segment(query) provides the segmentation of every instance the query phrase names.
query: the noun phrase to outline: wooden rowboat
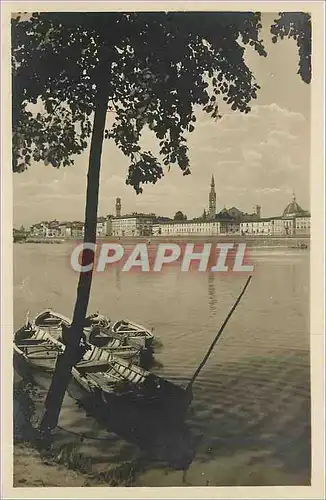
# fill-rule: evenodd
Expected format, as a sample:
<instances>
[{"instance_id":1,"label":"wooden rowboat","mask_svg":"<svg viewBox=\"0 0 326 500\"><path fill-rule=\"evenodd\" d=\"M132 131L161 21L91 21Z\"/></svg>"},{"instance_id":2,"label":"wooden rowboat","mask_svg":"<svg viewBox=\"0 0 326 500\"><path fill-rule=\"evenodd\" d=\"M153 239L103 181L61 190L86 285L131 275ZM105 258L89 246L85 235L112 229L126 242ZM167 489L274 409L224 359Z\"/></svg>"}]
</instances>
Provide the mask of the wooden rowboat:
<instances>
[{"instance_id":1,"label":"wooden rowboat","mask_svg":"<svg viewBox=\"0 0 326 500\"><path fill-rule=\"evenodd\" d=\"M128 320L120 320L113 323L106 317L97 313L86 318L86 325L84 329L87 336L87 341L93 345L106 349L125 359L132 359L139 364L145 367L152 366L154 352L161 348L162 345L158 338L154 337L153 333L143 326ZM119 352L114 350L119 348Z\"/></svg>"},{"instance_id":2,"label":"wooden rowboat","mask_svg":"<svg viewBox=\"0 0 326 500\"><path fill-rule=\"evenodd\" d=\"M59 353L64 351L64 347L61 342L46 331L39 328L32 324L28 323L22 327L15 333L13 347L14 351L14 355L24 360L28 363L36 367L41 368L46 371L51 371L53 370Z\"/></svg>"},{"instance_id":3,"label":"wooden rowboat","mask_svg":"<svg viewBox=\"0 0 326 500\"><path fill-rule=\"evenodd\" d=\"M112 326L112 332L126 337L127 335L128 340L146 348L153 347L154 334L142 326L128 320L120 320L115 322Z\"/></svg>"},{"instance_id":4,"label":"wooden rowboat","mask_svg":"<svg viewBox=\"0 0 326 500\"><path fill-rule=\"evenodd\" d=\"M190 392L138 366L116 356L103 349L94 346L84 354L83 360L74 367L72 371L74 379L88 392L98 396L105 404L109 404L119 401L127 401L144 409L165 411L170 409L174 412L178 412L179 415L186 410L192 399Z\"/></svg>"},{"instance_id":5,"label":"wooden rowboat","mask_svg":"<svg viewBox=\"0 0 326 500\"><path fill-rule=\"evenodd\" d=\"M111 324L111 320L97 313L87 317L85 324L85 331L90 334L95 328L97 332L102 334L103 340L105 336L109 337L113 335L116 339L120 338L124 341L127 341L130 345L139 346L143 348L149 348L153 346L154 334L144 327L128 320L120 320ZM104 340L103 341L103 345L98 345L101 347L105 347Z\"/></svg>"},{"instance_id":6,"label":"wooden rowboat","mask_svg":"<svg viewBox=\"0 0 326 500\"><path fill-rule=\"evenodd\" d=\"M140 344L135 342L126 335L115 333L110 327L110 320L97 314L86 317L86 325L84 329L85 336L88 343L105 349L114 354L125 359L131 359L135 362L140 362L142 352L145 348ZM46 309L37 315L33 322L33 326L46 331L53 337L57 339L62 339L62 326L68 327L71 323L70 319L59 313L55 312L50 309Z\"/></svg>"},{"instance_id":7,"label":"wooden rowboat","mask_svg":"<svg viewBox=\"0 0 326 500\"><path fill-rule=\"evenodd\" d=\"M86 343L87 349L82 360L73 367L72 372L73 378L84 390L100 398L105 403L112 403L117 400L131 402L136 405L150 409L164 411L172 409L180 414L185 411L191 400L190 392L138 366L127 360L120 358L109 351ZM35 318L32 324L29 323L16 332L14 340L14 352L34 367L53 370L58 355L64 353L65 347L62 341L62 330L66 323L66 318L47 309Z\"/></svg>"},{"instance_id":8,"label":"wooden rowboat","mask_svg":"<svg viewBox=\"0 0 326 500\"><path fill-rule=\"evenodd\" d=\"M83 388L87 393L101 398L104 403L111 403L115 400L129 401L146 409L160 410L160 415L164 415L183 418L188 407L192 400L192 386L207 362L212 351L222 334L228 322L250 283L253 275L249 275L244 287L216 335L207 352L188 383L185 389L170 382L128 361L115 356L107 350L85 343L86 348L82 360L75 365L72 370L72 375L78 386ZM28 323L16 333L14 341L14 351L26 360L33 359L34 351L29 352L28 348L40 345L47 347L50 343L57 356L65 350L65 346L61 341L62 334L65 332L66 318L47 310L45 314L38 316L32 325ZM54 330L60 337L54 338L49 331L44 331L44 328Z\"/></svg>"}]
</instances>

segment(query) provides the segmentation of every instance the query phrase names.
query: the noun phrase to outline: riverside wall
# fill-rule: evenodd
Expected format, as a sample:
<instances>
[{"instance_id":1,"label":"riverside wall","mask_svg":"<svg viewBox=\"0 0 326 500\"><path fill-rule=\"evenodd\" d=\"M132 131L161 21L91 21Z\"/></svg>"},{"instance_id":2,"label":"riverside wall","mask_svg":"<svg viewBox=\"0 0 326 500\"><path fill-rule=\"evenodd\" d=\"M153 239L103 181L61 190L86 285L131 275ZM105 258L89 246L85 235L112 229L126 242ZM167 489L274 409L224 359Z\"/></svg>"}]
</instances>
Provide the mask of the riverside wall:
<instances>
[{"instance_id":1,"label":"riverside wall","mask_svg":"<svg viewBox=\"0 0 326 500\"><path fill-rule=\"evenodd\" d=\"M247 247L275 247L296 248L305 247L310 248L310 235L272 236L256 236L222 235L210 236L198 235L164 236L128 237L104 236L98 238L97 243L112 242L118 242L121 244L129 244L146 243L150 244L165 243L210 243L214 244L226 242L231 242L235 244L242 243L246 243ZM18 243L33 243L56 244L71 242L82 242L81 238L29 238Z\"/></svg>"}]
</instances>

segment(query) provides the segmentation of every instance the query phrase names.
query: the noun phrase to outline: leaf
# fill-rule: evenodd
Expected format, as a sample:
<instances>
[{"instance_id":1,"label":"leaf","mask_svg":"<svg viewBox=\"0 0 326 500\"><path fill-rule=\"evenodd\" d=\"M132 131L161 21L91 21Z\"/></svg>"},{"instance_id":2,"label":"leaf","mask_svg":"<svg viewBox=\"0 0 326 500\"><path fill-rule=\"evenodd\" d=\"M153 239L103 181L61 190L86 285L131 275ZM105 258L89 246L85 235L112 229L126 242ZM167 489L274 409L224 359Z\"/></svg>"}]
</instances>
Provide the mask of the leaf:
<instances>
[{"instance_id":1,"label":"leaf","mask_svg":"<svg viewBox=\"0 0 326 500\"><path fill-rule=\"evenodd\" d=\"M26 21L19 17L12 19L12 82L13 86L12 129L13 171L23 172L33 159L55 167L73 165L76 156L86 150L92 130L92 119L99 82L109 75L109 82L106 90L109 103L108 119L114 118L104 135L105 139L113 139L117 146L130 160L128 183L140 194L142 185L149 182L154 183L162 177L164 168L177 163L184 174L188 175L189 166L188 150L180 145L186 145L186 131L193 132L196 119L193 111L200 107L215 119L220 118L216 104L218 94L234 110L246 113L250 111L250 102L258 97L259 87L246 63L244 48L238 41L251 45L261 57L267 54L260 36L261 25L260 13L248 12L112 12L90 13L47 12L35 13ZM304 82L311 82L311 21L309 13L280 13L271 28L272 42L289 36L296 40L299 56L299 73ZM161 162L141 149L142 132L147 125L159 140ZM33 109L36 103L38 110L36 114Z\"/></svg>"}]
</instances>

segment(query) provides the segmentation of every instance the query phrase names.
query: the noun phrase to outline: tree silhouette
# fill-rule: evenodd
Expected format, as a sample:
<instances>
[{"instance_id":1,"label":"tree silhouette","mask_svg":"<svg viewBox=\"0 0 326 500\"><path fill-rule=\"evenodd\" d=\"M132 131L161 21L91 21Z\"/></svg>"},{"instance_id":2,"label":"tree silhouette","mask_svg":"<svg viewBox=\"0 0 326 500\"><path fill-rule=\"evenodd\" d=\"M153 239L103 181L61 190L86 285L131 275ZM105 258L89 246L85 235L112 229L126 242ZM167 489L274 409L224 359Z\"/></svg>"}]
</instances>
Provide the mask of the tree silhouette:
<instances>
[{"instance_id":1,"label":"tree silhouette","mask_svg":"<svg viewBox=\"0 0 326 500\"><path fill-rule=\"evenodd\" d=\"M299 64L298 73L305 83L310 83L311 79L311 16L307 13L298 12L282 13L280 11L279 16L271 27L271 32L273 35L272 40L275 44L278 40L282 40L286 37L296 40L299 52Z\"/></svg>"},{"instance_id":2,"label":"tree silhouette","mask_svg":"<svg viewBox=\"0 0 326 500\"><path fill-rule=\"evenodd\" d=\"M187 216L181 211L177 211L174 216L174 220L177 221L183 221L187 220Z\"/></svg>"},{"instance_id":3,"label":"tree silhouette","mask_svg":"<svg viewBox=\"0 0 326 500\"><path fill-rule=\"evenodd\" d=\"M85 213L84 243L95 243L102 146L105 138L113 140L130 161L126 183L141 193L145 183L156 183L172 165L177 164L185 176L190 173L186 135L194 130L196 123L195 109L200 106L214 119L220 118L219 105L222 99L234 110L249 113L251 100L256 98L259 87L244 58L245 46L249 44L262 56L267 55L260 37L261 17L259 13L247 12L184 12L126 13L35 13L23 18L18 16L12 20L12 79L13 83L12 126L13 172L23 172L34 160L57 168L72 165L76 155L82 153L90 144ZM82 355L80 345L90 294L92 275L91 271L80 274L72 323L65 337L67 347L63 355L59 356L46 403L46 409L40 429L45 433L56 427L64 395L71 376L72 367ZM286 35L295 37L299 46L300 74L304 81L310 81L310 15L282 13L271 29L276 40ZM159 140L160 152L158 159L149 151L142 150L140 144L141 133L146 125ZM84 249L82 256L82 265L93 264L94 252ZM109 130L107 126L107 111L114 111L114 122Z\"/></svg>"}]
</instances>

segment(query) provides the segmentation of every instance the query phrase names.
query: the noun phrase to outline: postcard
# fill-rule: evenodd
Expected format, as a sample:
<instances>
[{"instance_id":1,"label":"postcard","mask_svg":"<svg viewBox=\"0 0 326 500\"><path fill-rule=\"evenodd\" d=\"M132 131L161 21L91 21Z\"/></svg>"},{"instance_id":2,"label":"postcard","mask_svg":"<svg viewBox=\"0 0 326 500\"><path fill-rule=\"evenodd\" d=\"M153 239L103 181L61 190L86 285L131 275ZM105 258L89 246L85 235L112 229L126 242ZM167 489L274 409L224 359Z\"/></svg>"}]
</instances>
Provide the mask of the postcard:
<instances>
[{"instance_id":1,"label":"postcard","mask_svg":"<svg viewBox=\"0 0 326 500\"><path fill-rule=\"evenodd\" d=\"M1 256L2 498L321 498L324 494L324 110L324 2L21 2L2 4L2 92Z\"/></svg>"}]
</instances>

